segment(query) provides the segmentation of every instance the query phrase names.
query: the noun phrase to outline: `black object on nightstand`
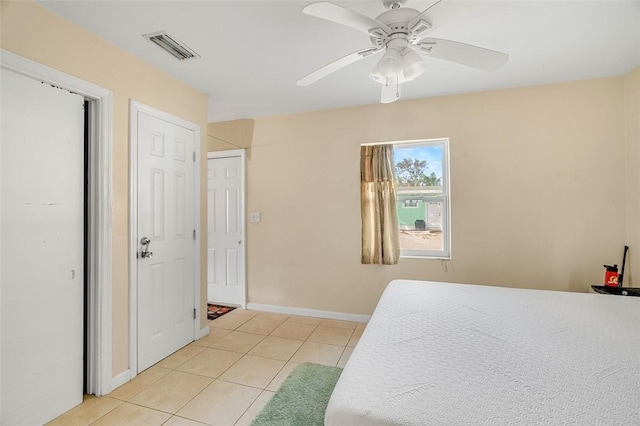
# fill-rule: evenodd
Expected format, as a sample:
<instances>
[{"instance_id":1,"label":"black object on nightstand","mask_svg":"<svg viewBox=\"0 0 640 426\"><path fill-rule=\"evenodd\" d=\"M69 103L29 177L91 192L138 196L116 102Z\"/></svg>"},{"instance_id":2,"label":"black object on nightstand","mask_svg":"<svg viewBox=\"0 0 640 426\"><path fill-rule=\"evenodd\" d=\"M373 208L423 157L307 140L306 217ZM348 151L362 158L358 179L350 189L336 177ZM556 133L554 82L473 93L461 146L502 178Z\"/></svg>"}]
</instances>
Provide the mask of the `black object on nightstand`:
<instances>
[{"instance_id":1,"label":"black object on nightstand","mask_svg":"<svg viewBox=\"0 0 640 426\"><path fill-rule=\"evenodd\" d=\"M591 287L595 292L603 294L621 295L626 296L633 296L640 297L640 288L622 287L618 287L599 285L592 285Z\"/></svg>"}]
</instances>

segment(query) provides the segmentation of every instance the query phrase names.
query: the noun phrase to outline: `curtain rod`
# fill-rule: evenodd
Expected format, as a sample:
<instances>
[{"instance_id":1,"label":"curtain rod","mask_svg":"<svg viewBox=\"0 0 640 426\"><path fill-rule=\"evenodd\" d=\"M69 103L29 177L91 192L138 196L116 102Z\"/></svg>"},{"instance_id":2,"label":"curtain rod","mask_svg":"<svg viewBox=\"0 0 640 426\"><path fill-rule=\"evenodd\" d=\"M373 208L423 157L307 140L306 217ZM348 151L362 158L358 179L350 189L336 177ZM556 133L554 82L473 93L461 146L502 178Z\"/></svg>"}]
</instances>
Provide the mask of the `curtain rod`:
<instances>
[{"instance_id":1,"label":"curtain rod","mask_svg":"<svg viewBox=\"0 0 640 426\"><path fill-rule=\"evenodd\" d=\"M362 143L361 146L368 146L396 144L402 144L421 143L439 141L446 140L449 138L443 137L437 138L429 138L409 140L386 141L382 142L376 142Z\"/></svg>"}]
</instances>

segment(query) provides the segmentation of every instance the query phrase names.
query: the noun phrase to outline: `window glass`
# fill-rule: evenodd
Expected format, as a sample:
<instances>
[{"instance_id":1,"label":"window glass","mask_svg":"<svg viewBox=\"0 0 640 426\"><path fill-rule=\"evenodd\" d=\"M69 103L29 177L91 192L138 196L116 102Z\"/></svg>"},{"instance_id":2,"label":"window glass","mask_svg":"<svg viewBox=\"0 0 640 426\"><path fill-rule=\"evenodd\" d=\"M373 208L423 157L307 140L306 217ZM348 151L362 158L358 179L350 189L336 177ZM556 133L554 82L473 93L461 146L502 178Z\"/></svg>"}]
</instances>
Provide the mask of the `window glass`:
<instances>
[{"instance_id":1,"label":"window glass","mask_svg":"<svg viewBox=\"0 0 640 426\"><path fill-rule=\"evenodd\" d=\"M394 143L394 157L397 185L397 210L400 233L401 257L425 257L448 258L450 254L449 229L448 139L424 141L400 142Z\"/></svg>"}]
</instances>

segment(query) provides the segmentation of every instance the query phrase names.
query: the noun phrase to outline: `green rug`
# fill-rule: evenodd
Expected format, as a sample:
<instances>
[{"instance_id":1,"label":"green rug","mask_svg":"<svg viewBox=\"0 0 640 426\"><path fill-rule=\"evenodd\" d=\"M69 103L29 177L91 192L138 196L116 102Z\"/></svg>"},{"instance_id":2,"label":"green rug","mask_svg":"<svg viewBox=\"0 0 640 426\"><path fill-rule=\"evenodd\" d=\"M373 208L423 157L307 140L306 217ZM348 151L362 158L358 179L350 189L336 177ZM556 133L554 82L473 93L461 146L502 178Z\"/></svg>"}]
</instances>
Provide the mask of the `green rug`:
<instances>
[{"instance_id":1,"label":"green rug","mask_svg":"<svg viewBox=\"0 0 640 426\"><path fill-rule=\"evenodd\" d=\"M342 371L340 367L333 367L311 363L303 363L296 367L284 382L276 393L254 420L251 426L323 426L325 412L329 399Z\"/></svg>"}]
</instances>

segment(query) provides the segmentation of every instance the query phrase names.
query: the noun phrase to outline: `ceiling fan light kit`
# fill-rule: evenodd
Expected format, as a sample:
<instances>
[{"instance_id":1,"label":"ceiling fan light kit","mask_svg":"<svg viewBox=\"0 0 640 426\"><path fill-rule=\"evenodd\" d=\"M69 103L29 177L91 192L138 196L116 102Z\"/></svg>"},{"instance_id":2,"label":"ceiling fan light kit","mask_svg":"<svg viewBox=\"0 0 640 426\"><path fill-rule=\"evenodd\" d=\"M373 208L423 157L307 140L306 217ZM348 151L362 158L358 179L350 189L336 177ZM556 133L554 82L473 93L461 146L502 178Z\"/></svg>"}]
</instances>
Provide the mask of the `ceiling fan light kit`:
<instances>
[{"instance_id":1,"label":"ceiling fan light kit","mask_svg":"<svg viewBox=\"0 0 640 426\"><path fill-rule=\"evenodd\" d=\"M410 49L407 49L398 63L393 64L399 68L395 68L386 71L382 68L389 63L384 62L384 57L376 65L368 77L374 81L384 85L399 84L413 80L423 73L426 68L426 64L416 52Z\"/></svg>"},{"instance_id":2,"label":"ceiling fan light kit","mask_svg":"<svg viewBox=\"0 0 640 426\"><path fill-rule=\"evenodd\" d=\"M442 0L437 0L422 12L404 6L407 0L382 0L383 5L389 9L374 19L353 10L328 2L313 3L303 8L303 13L344 25L365 33L370 36L373 47L360 50L335 61L307 75L296 83L301 86L306 86L354 62L384 51L384 54L368 76L373 80L383 85L381 93L381 103L390 103L400 98L400 84L413 80L423 73L427 66L420 54L457 63L485 71L494 71L505 65L508 60L508 55L500 52L450 40L431 38L425 38L426 33L433 27L425 14Z\"/></svg>"},{"instance_id":3,"label":"ceiling fan light kit","mask_svg":"<svg viewBox=\"0 0 640 426\"><path fill-rule=\"evenodd\" d=\"M408 49L405 53L403 57L403 71L404 75L407 80L412 80L416 78L422 74L425 70L427 66L424 60L412 49Z\"/></svg>"},{"instance_id":4,"label":"ceiling fan light kit","mask_svg":"<svg viewBox=\"0 0 640 426\"><path fill-rule=\"evenodd\" d=\"M392 77L398 75L402 70L402 52L401 48L394 47L392 46L388 46L386 52L378 63L378 67L380 71L384 76L388 77Z\"/></svg>"}]
</instances>

